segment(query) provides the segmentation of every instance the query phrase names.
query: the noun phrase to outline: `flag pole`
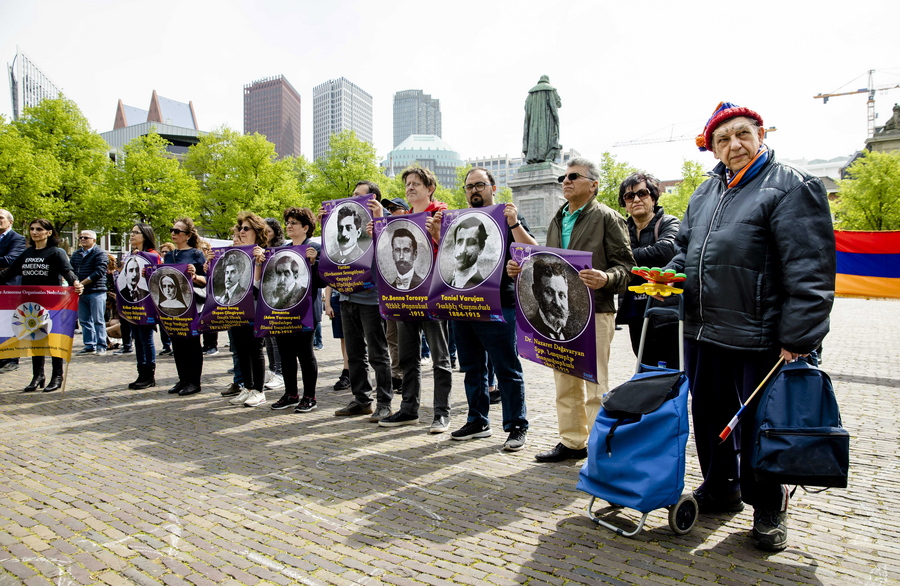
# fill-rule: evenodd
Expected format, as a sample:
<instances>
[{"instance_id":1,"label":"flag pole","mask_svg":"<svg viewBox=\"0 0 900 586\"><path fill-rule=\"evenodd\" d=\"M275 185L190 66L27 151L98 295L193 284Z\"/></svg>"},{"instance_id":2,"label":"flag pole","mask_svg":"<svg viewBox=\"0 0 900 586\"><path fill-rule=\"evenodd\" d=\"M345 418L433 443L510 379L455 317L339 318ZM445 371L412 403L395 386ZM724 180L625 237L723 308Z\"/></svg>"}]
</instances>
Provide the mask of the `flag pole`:
<instances>
[{"instance_id":1,"label":"flag pole","mask_svg":"<svg viewBox=\"0 0 900 586\"><path fill-rule=\"evenodd\" d=\"M735 416L731 420L725 428L719 435L721 442L724 442L730 435L747 407L757 394L766 384L770 378L782 364L784 361L784 357L779 357L778 361L750 396L743 404Z\"/></svg>"}]
</instances>

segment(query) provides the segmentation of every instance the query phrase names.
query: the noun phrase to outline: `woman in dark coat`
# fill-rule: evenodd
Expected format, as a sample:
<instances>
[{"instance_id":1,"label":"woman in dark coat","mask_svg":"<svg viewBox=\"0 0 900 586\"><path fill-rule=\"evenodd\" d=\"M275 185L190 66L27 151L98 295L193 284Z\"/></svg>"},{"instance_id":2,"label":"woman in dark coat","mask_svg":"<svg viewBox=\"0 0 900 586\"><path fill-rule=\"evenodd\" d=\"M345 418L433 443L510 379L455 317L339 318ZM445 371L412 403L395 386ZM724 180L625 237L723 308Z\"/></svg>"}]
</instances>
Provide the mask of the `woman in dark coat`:
<instances>
[{"instance_id":1,"label":"woman in dark coat","mask_svg":"<svg viewBox=\"0 0 900 586\"><path fill-rule=\"evenodd\" d=\"M29 230L31 245L7 268L0 272L0 283L5 283L17 276L22 276L21 285L26 286L59 286L62 278L75 287L76 293L80 296L84 289L76 277L66 253L58 247L58 239L52 224L47 219L37 219L31 222ZM32 356L33 379L22 391L31 392L43 387L45 392L51 392L63 387L63 358L51 357L52 370L50 382L45 387L44 356Z\"/></svg>"}]
</instances>

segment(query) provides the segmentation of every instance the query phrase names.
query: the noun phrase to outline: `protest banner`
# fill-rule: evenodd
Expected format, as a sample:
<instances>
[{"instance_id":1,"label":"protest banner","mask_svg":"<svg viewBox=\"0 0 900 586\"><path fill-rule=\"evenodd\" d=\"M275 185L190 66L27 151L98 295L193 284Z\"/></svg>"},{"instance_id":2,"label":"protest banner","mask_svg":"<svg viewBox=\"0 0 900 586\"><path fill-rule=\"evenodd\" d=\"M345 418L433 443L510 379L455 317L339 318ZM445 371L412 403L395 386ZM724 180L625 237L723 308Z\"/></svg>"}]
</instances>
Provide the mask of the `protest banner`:
<instances>
[{"instance_id":1,"label":"protest banner","mask_svg":"<svg viewBox=\"0 0 900 586\"><path fill-rule=\"evenodd\" d=\"M375 238L376 276L378 284L380 312L385 319L396 321L420 321L427 318L427 302L434 266L434 246L425 226L430 213L424 212L413 214L375 218L373 230Z\"/></svg>"},{"instance_id":2,"label":"protest banner","mask_svg":"<svg viewBox=\"0 0 900 586\"><path fill-rule=\"evenodd\" d=\"M151 325L157 323L156 312L144 272L147 267L156 264L158 260L157 256L139 251L129 256L125 260L121 271L113 272L116 294L117 312L120 318L136 325Z\"/></svg>"},{"instance_id":3,"label":"protest banner","mask_svg":"<svg viewBox=\"0 0 900 586\"><path fill-rule=\"evenodd\" d=\"M257 302L254 324L254 334L258 337L286 334L313 326L314 318L312 313L311 282L311 272L306 255L308 245L299 245L266 250L266 262L263 264L259 298Z\"/></svg>"},{"instance_id":4,"label":"protest banner","mask_svg":"<svg viewBox=\"0 0 900 586\"><path fill-rule=\"evenodd\" d=\"M319 271L323 280L336 290L345 294L361 291L373 287L372 267L374 256L373 240L366 232L367 223L373 219L366 204L375 196L368 194L323 202L324 217L322 223L322 251L319 262Z\"/></svg>"},{"instance_id":5,"label":"protest banner","mask_svg":"<svg viewBox=\"0 0 900 586\"><path fill-rule=\"evenodd\" d=\"M147 267L146 274L149 280L150 295L155 307L158 319L170 336L187 337L199 335L198 299L187 271L189 264L166 264Z\"/></svg>"},{"instance_id":6,"label":"protest banner","mask_svg":"<svg viewBox=\"0 0 900 586\"><path fill-rule=\"evenodd\" d=\"M203 308L199 321L201 331L220 331L243 325L252 324L255 316L255 305L253 291L253 285L256 263L253 255L254 245L212 248L213 257L209 263Z\"/></svg>"},{"instance_id":7,"label":"protest banner","mask_svg":"<svg viewBox=\"0 0 900 586\"><path fill-rule=\"evenodd\" d=\"M0 289L0 359L34 356L50 356L70 361L78 307L78 296L72 287L32 286L5 286Z\"/></svg>"}]
</instances>

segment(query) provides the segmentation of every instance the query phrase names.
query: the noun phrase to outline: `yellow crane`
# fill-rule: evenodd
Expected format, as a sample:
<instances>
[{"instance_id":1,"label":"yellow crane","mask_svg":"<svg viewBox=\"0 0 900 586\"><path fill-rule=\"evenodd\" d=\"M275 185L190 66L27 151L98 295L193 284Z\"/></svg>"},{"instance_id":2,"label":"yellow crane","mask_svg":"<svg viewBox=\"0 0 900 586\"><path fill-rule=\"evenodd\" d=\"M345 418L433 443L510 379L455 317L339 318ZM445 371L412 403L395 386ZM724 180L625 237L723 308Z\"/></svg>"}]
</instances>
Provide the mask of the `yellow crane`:
<instances>
[{"instance_id":1,"label":"yellow crane","mask_svg":"<svg viewBox=\"0 0 900 586\"><path fill-rule=\"evenodd\" d=\"M816 95L813 99L823 99L823 104L827 104L829 98L840 96L864 93L868 93L867 106L867 127L868 137L873 137L875 132L875 91L886 91L892 89L900 88L900 84L894 85L885 85L876 87L873 81L875 70L868 70L868 86L854 91L836 92Z\"/></svg>"}]
</instances>

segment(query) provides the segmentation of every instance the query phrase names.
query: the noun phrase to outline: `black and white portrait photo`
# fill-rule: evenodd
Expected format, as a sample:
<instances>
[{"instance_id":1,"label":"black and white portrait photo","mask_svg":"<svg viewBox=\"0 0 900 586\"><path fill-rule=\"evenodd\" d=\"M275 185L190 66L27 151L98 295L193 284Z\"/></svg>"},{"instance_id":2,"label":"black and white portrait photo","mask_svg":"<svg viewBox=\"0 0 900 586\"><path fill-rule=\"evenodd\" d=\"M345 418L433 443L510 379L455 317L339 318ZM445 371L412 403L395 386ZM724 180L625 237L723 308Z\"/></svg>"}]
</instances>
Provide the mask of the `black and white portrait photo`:
<instances>
[{"instance_id":1,"label":"black and white portrait photo","mask_svg":"<svg viewBox=\"0 0 900 586\"><path fill-rule=\"evenodd\" d=\"M379 273L383 281L393 288L401 291L414 289L420 286L429 274L432 266L432 251L430 239L419 225L407 220L396 220L388 223L383 234L378 238L377 261Z\"/></svg>"},{"instance_id":2,"label":"black and white portrait photo","mask_svg":"<svg viewBox=\"0 0 900 586\"><path fill-rule=\"evenodd\" d=\"M156 270L150 277L150 292L159 311L170 316L180 316L188 310L193 300L193 291L186 276L181 272L171 268L162 267Z\"/></svg>"},{"instance_id":3,"label":"black and white portrait photo","mask_svg":"<svg viewBox=\"0 0 900 586\"><path fill-rule=\"evenodd\" d=\"M330 260L337 264L348 264L360 258L371 246L371 239L366 233L366 226L371 218L363 206L355 202L345 202L333 209L326 220L323 232L327 253Z\"/></svg>"},{"instance_id":4,"label":"black and white portrait photo","mask_svg":"<svg viewBox=\"0 0 900 586\"><path fill-rule=\"evenodd\" d=\"M150 293L145 277L143 275L143 269L150 264L147 260L139 256L131 256L126 258L123 267L116 280L116 286L125 301L129 303L136 303L141 301L147 297Z\"/></svg>"},{"instance_id":5,"label":"black and white portrait photo","mask_svg":"<svg viewBox=\"0 0 900 586\"><path fill-rule=\"evenodd\" d=\"M249 290L252 277L252 264L249 258L244 252L237 250L226 251L216 262L213 272L213 291L216 302L221 306L231 306L237 304L245 297Z\"/></svg>"},{"instance_id":6,"label":"black and white portrait photo","mask_svg":"<svg viewBox=\"0 0 900 586\"><path fill-rule=\"evenodd\" d=\"M580 279L575 268L555 255L546 253L532 255L523 266L517 286L519 302L527 320L535 332L548 339L566 341L578 337L586 326L592 306L589 299L590 292Z\"/></svg>"},{"instance_id":7,"label":"black and white portrait photo","mask_svg":"<svg viewBox=\"0 0 900 586\"><path fill-rule=\"evenodd\" d=\"M267 264L262 279L262 294L264 302L273 309L289 309L301 302L309 289L310 273L305 259L295 252L286 250L275 253Z\"/></svg>"},{"instance_id":8,"label":"black and white portrait photo","mask_svg":"<svg viewBox=\"0 0 900 586\"><path fill-rule=\"evenodd\" d=\"M474 288L495 271L502 257L500 228L489 215L482 213L469 213L458 217L450 226L442 240L439 261L440 273L443 281L452 288L464 290Z\"/></svg>"}]
</instances>

